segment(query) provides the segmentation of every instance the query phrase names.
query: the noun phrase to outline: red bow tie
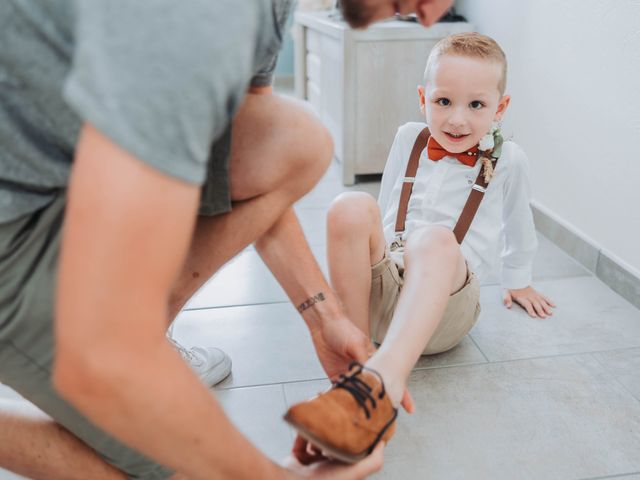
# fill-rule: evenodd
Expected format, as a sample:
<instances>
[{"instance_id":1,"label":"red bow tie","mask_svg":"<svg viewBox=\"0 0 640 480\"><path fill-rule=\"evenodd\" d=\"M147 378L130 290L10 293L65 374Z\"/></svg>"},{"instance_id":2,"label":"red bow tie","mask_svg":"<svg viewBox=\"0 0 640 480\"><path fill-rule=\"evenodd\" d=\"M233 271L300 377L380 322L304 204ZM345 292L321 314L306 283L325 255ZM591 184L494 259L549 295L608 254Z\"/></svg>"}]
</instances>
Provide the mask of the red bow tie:
<instances>
[{"instance_id":1,"label":"red bow tie","mask_svg":"<svg viewBox=\"0 0 640 480\"><path fill-rule=\"evenodd\" d=\"M474 167L478 157L478 147L477 145L467 151L459 153L451 153L446 150L431 136L430 136L427 144L428 156L432 161L438 161L446 156L455 157L462 163L470 167Z\"/></svg>"}]
</instances>

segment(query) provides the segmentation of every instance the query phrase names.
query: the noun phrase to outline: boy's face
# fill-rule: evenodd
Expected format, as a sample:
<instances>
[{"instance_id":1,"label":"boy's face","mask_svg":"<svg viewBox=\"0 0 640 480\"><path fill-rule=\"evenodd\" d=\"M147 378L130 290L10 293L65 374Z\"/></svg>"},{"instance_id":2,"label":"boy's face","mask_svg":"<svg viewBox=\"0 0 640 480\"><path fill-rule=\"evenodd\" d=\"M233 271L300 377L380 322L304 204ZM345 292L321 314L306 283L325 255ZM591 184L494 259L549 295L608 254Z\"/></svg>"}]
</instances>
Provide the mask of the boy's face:
<instances>
[{"instance_id":1,"label":"boy's face","mask_svg":"<svg viewBox=\"0 0 640 480\"><path fill-rule=\"evenodd\" d=\"M444 54L432 66L425 87L418 87L421 111L426 115L426 122L434 139L448 151L452 153L463 152L475 146L483 136L488 133L493 122L501 119L510 101L510 96L501 96L498 86L501 74L501 68L497 63L481 59Z\"/></svg>"}]
</instances>

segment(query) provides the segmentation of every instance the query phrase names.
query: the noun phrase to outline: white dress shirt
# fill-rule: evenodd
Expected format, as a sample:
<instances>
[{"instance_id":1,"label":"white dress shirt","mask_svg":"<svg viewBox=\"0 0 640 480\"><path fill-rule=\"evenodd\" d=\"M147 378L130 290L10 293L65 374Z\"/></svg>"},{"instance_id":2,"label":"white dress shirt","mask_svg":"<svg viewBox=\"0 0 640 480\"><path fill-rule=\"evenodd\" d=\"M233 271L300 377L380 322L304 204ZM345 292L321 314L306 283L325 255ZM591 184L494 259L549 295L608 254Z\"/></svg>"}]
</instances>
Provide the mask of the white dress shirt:
<instances>
[{"instance_id":1,"label":"white dress shirt","mask_svg":"<svg viewBox=\"0 0 640 480\"><path fill-rule=\"evenodd\" d=\"M521 148L511 140L503 143L501 156L475 217L461 245L462 254L481 281L493 270L499 257L501 262L501 283L504 288L524 288L532 284L532 264L538 244L530 206L530 190L527 157ZM472 167L463 164L454 157L447 156L438 161L429 160L426 147L421 154L406 219L404 239L418 228L430 225L441 225L453 230L480 170L481 162ZM378 202L380 207L385 238L388 244L395 239L395 225L403 179L412 147L418 135L426 125L422 123L412 122L399 127L384 170Z\"/></svg>"}]
</instances>

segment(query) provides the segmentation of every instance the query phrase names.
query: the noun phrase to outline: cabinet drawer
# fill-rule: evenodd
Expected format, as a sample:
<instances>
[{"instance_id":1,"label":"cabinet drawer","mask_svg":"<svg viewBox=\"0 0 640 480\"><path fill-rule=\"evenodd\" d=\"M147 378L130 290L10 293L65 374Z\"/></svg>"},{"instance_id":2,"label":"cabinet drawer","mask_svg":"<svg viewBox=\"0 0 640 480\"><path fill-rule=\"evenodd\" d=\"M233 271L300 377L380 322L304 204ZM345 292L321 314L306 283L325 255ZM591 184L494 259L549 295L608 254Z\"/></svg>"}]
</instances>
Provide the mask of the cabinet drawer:
<instances>
[{"instance_id":1,"label":"cabinet drawer","mask_svg":"<svg viewBox=\"0 0 640 480\"><path fill-rule=\"evenodd\" d=\"M317 84L321 84L321 60L319 55L312 53L308 53L306 59L306 68L307 78L313 81Z\"/></svg>"},{"instance_id":2,"label":"cabinet drawer","mask_svg":"<svg viewBox=\"0 0 640 480\"><path fill-rule=\"evenodd\" d=\"M320 33L316 31L310 29L306 29L306 47L308 52L319 54L321 50L321 39L322 37Z\"/></svg>"},{"instance_id":3,"label":"cabinet drawer","mask_svg":"<svg viewBox=\"0 0 640 480\"><path fill-rule=\"evenodd\" d=\"M307 98L309 102L314 108L320 116L322 111L322 106L321 91L317 83L313 82L312 80L308 80L306 84Z\"/></svg>"}]
</instances>

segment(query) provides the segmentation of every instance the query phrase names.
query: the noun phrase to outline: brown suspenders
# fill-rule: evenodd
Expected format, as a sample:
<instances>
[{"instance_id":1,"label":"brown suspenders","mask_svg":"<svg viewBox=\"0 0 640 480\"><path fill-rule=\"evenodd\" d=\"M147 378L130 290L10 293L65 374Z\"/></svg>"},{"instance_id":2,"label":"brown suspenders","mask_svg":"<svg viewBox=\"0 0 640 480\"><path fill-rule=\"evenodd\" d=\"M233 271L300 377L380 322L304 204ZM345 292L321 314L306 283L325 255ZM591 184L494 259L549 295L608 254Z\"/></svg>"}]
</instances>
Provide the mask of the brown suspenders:
<instances>
[{"instance_id":1,"label":"brown suspenders","mask_svg":"<svg viewBox=\"0 0 640 480\"><path fill-rule=\"evenodd\" d=\"M405 229L405 223L409 200L411 194L416 173L418 168L420 155L426 146L430 135L429 129L425 127L418 136L411 152L402 187L395 228L396 238L400 238ZM485 192L488 184L485 180L485 165L483 164L456 225L453 231L458 243L461 244L478 209ZM494 169L496 161L498 160L494 160Z\"/></svg>"}]
</instances>

